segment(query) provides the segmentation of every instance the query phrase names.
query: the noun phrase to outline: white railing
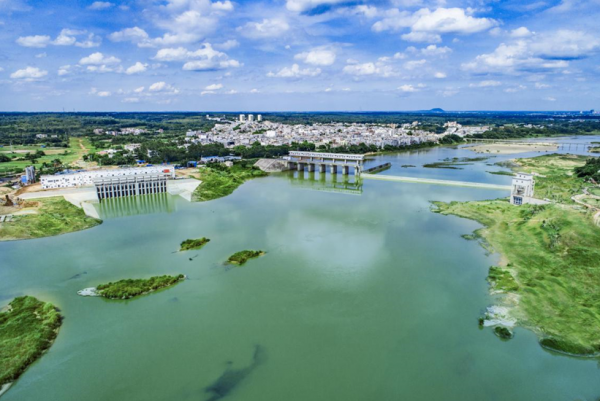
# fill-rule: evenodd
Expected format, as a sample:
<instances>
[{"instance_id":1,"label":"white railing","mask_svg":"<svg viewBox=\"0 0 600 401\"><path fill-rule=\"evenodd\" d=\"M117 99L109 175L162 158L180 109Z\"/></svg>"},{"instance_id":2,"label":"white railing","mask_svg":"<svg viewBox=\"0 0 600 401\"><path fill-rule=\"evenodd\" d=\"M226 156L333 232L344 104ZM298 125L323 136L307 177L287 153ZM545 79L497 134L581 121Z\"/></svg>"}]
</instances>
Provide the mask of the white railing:
<instances>
[{"instance_id":1,"label":"white railing","mask_svg":"<svg viewBox=\"0 0 600 401\"><path fill-rule=\"evenodd\" d=\"M314 152L294 151L290 151L288 156L295 157L323 159L351 160L363 161L365 156L357 154L346 154L328 153Z\"/></svg>"}]
</instances>

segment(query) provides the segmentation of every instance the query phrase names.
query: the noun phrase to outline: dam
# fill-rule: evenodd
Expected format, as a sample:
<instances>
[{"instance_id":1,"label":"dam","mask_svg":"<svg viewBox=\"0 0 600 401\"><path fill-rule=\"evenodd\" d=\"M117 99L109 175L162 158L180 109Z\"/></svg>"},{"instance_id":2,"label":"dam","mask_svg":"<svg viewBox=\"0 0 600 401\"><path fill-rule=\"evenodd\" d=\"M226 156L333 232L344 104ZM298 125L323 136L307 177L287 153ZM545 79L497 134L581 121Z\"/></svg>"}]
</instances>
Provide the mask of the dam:
<instances>
[{"instance_id":1,"label":"dam","mask_svg":"<svg viewBox=\"0 0 600 401\"><path fill-rule=\"evenodd\" d=\"M163 193L167 192L167 177L164 175L151 175L147 176L131 176L99 178L93 180L94 185L99 200L110 198L142 195Z\"/></svg>"}]
</instances>

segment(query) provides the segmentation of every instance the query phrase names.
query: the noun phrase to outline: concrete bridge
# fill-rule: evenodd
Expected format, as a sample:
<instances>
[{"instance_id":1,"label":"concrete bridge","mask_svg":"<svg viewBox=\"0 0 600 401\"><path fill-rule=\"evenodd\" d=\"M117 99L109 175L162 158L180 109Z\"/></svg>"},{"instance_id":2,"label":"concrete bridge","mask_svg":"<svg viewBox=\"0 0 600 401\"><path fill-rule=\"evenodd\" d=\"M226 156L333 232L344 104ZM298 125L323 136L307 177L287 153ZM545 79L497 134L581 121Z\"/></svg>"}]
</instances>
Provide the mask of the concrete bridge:
<instances>
[{"instance_id":1,"label":"concrete bridge","mask_svg":"<svg viewBox=\"0 0 600 401\"><path fill-rule=\"evenodd\" d=\"M348 154L326 153L317 152L289 151L288 167L291 169L296 169L303 172L306 167L309 172L314 172L318 168L320 173L325 173L328 165L332 174L337 174L339 166L343 175L348 175L350 167L354 168L354 175L360 176L363 166L365 156L357 154Z\"/></svg>"}]
</instances>

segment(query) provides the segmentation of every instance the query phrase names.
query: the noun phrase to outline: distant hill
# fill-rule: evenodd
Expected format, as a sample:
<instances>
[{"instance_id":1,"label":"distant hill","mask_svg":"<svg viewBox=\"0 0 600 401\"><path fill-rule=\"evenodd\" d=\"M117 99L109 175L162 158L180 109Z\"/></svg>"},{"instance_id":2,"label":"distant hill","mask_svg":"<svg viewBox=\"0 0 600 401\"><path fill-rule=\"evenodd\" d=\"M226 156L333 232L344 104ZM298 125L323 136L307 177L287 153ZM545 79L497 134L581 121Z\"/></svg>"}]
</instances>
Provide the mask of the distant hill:
<instances>
[{"instance_id":1,"label":"distant hill","mask_svg":"<svg viewBox=\"0 0 600 401\"><path fill-rule=\"evenodd\" d=\"M430 110L429 111L429 112L436 113L444 113L445 111L443 109L439 108L434 108Z\"/></svg>"}]
</instances>

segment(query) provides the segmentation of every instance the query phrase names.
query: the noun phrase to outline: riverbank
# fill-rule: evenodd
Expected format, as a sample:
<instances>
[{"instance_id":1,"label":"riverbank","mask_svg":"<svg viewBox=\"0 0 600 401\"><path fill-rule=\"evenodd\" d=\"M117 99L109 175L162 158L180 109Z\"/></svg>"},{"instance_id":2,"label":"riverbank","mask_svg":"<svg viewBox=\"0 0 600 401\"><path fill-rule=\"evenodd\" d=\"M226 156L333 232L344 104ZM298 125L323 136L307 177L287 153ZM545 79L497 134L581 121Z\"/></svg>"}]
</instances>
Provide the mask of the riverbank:
<instances>
[{"instance_id":1,"label":"riverbank","mask_svg":"<svg viewBox=\"0 0 600 401\"><path fill-rule=\"evenodd\" d=\"M46 237L64 234L82 230L94 227L102 223L102 220L87 216L83 210L73 205L61 197L52 197L54 198L34 199L28 200L23 208L12 213L10 221L5 221L0 224L0 241L20 240Z\"/></svg>"},{"instance_id":2,"label":"riverbank","mask_svg":"<svg viewBox=\"0 0 600 401\"><path fill-rule=\"evenodd\" d=\"M231 194L241 185L248 180L269 175L258 168L253 166L256 160L245 160L237 163L232 166L228 167L219 164L209 165L200 169L200 176L201 184L194 190L192 199L195 201L208 201L224 197Z\"/></svg>"},{"instance_id":3,"label":"riverbank","mask_svg":"<svg viewBox=\"0 0 600 401\"><path fill-rule=\"evenodd\" d=\"M589 157L553 154L527 159L514 160L513 171L524 171L536 174L536 197L553 199L555 204L512 206L506 199L468 202L434 203L437 213L466 218L480 222L485 227L476 231L473 237L482 239L502 257L498 267L492 267L488 277L494 293L505 294L502 307L509 307L510 315L521 325L531 329L539 335L541 344L556 351L585 356L600 354L600 335L596 328L600 319L600 229L593 221L593 213L574 204L571 197L588 186L583 179L575 176L575 169L585 164Z\"/></svg>"},{"instance_id":4,"label":"riverbank","mask_svg":"<svg viewBox=\"0 0 600 401\"><path fill-rule=\"evenodd\" d=\"M50 348L58 333L62 319L60 314L53 305L30 296L17 297L10 303L7 311L0 313L0 389L4 392L8 390L10 384L14 383L29 366L42 356L45 351Z\"/></svg>"},{"instance_id":5,"label":"riverbank","mask_svg":"<svg viewBox=\"0 0 600 401\"><path fill-rule=\"evenodd\" d=\"M522 143L517 144L503 143L492 143L488 144L483 144L469 147L469 149L477 153L488 153L502 155L507 154L528 153L526 152L555 151L558 149L558 145L554 144L545 144L533 143L530 145Z\"/></svg>"}]
</instances>

